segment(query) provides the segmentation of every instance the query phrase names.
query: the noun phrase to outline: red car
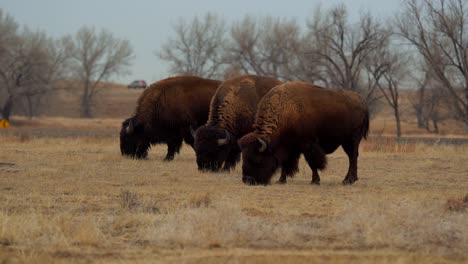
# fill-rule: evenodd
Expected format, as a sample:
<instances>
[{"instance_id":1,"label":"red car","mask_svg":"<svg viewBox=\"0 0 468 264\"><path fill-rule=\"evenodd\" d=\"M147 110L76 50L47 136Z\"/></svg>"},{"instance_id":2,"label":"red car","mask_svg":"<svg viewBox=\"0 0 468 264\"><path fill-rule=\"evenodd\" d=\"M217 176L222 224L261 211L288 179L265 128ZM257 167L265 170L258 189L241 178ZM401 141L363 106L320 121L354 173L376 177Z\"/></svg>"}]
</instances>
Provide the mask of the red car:
<instances>
[{"instance_id":1,"label":"red car","mask_svg":"<svg viewBox=\"0 0 468 264\"><path fill-rule=\"evenodd\" d=\"M136 89L139 88L144 89L148 86L147 85L146 81L142 80L136 80L132 82L127 86L130 90L132 88Z\"/></svg>"}]
</instances>

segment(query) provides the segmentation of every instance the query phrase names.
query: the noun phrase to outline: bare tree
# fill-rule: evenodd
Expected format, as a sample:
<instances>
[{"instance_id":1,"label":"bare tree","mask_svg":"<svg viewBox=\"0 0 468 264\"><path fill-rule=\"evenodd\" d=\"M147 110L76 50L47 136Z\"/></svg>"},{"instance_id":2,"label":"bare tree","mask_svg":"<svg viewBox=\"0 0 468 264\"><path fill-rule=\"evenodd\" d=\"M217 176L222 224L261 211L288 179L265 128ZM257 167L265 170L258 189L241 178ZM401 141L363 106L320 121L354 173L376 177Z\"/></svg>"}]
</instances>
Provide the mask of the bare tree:
<instances>
[{"instance_id":1,"label":"bare tree","mask_svg":"<svg viewBox=\"0 0 468 264\"><path fill-rule=\"evenodd\" d=\"M446 110L450 108L445 106L450 105L443 99L448 97L447 90L441 88L436 86L432 86L426 91L424 111L425 119L427 123L425 127L428 132L439 133L439 123L449 118ZM431 129L429 123L432 122L433 129Z\"/></svg>"},{"instance_id":2,"label":"bare tree","mask_svg":"<svg viewBox=\"0 0 468 264\"><path fill-rule=\"evenodd\" d=\"M306 53L303 45L300 27L294 20L288 20L269 17L260 18L256 19L250 16L246 16L243 20L234 24L231 29L231 37L226 49L226 61L233 65L237 66L245 73L251 73L265 76L269 76L288 81L298 79L312 82L318 78L315 69L316 63L307 64L306 62L311 62L305 60Z\"/></svg>"},{"instance_id":3,"label":"bare tree","mask_svg":"<svg viewBox=\"0 0 468 264\"><path fill-rule=\"evenodd\" d=\"M319 7L316 11L313 20L308 22L308 34L309 52L320 59L320 64L322 68L321 73L327 79L326 83L336 88L360 91L361 83L364 79L362 74L365 69L365 61L373 51L382 46L391 34L382 27L383 26L369 14L362 15L358 24L351 24L348 20L348 16L346 8L343 4L326 11L322 11Z\"/></svg>"},{"instance_id":4,"label":"bare tree","mask_svg":"<svg viewBox=\"0 0 468 264\"><path fill-rule=\"evenodd\" d=\"M417 119L418 128L424 128L428 132L435 133L439 133L439 123L449 118L448 111L449 107L447 107L449 103L446 99L451 97L447 94L447 90L442 88L440 82L436 79L431 71L427 67L423 67L422 72L418 72L416 75L423 75L418 78L417 76L413 77L416 85L416 91L414 95L409 98L416 115ZM432 128L430 127L432 122Z\"/></svg>"},{"instance_id":5,"label":"bare tree","mask_svg":"<svg viewBox=\"0 0 468 264\"><path fill-rule=\"evenodd\" d=\"M388 42L387 45L383 46L375 59L374 66L372 72L375 77L375 83L383 95L386 101L393 110L396 126L397 137L401 137L402 132L401 131L400 104L399 92L402 84L407 77L408 71L406 65L408 65L408 59L402 59L408 56L392 49Z\"/></svg>"},{"instance_id":6,"label":"bare tree","mask_svg":"<svg viewBox=\"0 0 468 264\"><path fill-rule=\"evenodd\" d=\"M0 7L0 62L1 72L3 72L7 65L11 64L12 49L18 41L17 31L18 27L17 23L14 21L13 17L8 14L4 13ZM1 76L2 76L0 84L0 113L3 118L9 119L12 109L13 101L13 97L11 94L10 82L5 82L6 73L2 73Z\"/></svg>"},{"instance_id":7,"label":"bare tree","mask_svg":"<svg viewBox=\"0 0 468 264\"><path fill-rule=\"evenodd\" d=\"M102 82L108 80L113 76L119 74L126 74L133 58L133 51L129 41L116 38L110 31L102 30L98 34L94 28L86 27L82 27L74 37L72 47L72 71L75 76L81 83L83 90L81 101L81 113L82 117L92 117L92 107L93 99L96 93L98 85Z\"/></svg>"},{"instance_id":8,"label":"bare tree","mask_svg":"<svg viewBox=\"0 0 468 264\"><path fill-rule=\"evenodd\" d=\"M181 19L174 27L175 34L175 38L169 40L163 45L162 49L158 54L159 58L166 61L170 64L170 70L171 74L182 75L193 75L208 78L213 78L221 75L223 62L222 53L225 40L225 22L220 18L215 15L209 13L202 19L195 17L193 21L187 22Z\"/></svg>"},{"instance_id":9,"label":"bare tree","mask_svg":"<svg viewBox=\"0 0 468 264\"><path fill-rule=\"evenodd\" d=\"M16 25L11 17L5 16L5 18L0 11L0 31L2 32L0 42L0 52L2 53L0 57L0 93L4 99L2 110L2 116L8 119L14 109L17 113L24 114L31 117L37 114L38 107L41 103L41 100L45 95L53 90L53 82L58 76L64 65L65 56L63 52L59 47L58 42L49 38L42 32L34 32L25 27L19 34Z\"/></svg>"},{"instance_id":10,"label":"bare tree","mask_svg":"<svg viewBox=\"0 0 468 264\"><path fill-rule=\"evenodd\" d=\"M410 101L416 115L418 128L424 128L427 130L429 129L428 124L428 119L426 114L426 96L428 87L432 80L430 72L426 70L424 70L423 76L420 80L418 77L414 77L416 85L416 91L415 95L410 97Z\"/></svg>"},{"instance_id":11,"label":"bare tree","mask_svg":"<svg viewBox=\"0 0 468 264\"><path fill-rule=\"evenodd\" d=\"M52 80L49 75L49 72L52 71L51 66L51 57L49 56L48 43L50 41L44 33L40 32L32 32L26 29L20 36L20 40L14 51L15 52L14 61L10 66L11 76L14 76L14 94L21 100L23 107L23 113L29 117L36 115L36 110L42 97L52 89Z\"/></svg>"},{"instance_id":12,"label":"bare tree","mask_svg":"<svg viewBox=\"0 0 468 264\"><path fill-rule=\"evenodd\" d=\"M467 32L468 17L467 2L463 0L424 0L420 1L412 0L406 0L404 11L396 17L396 25L398 30L398 34L414 46L427 64L430 71L434 73L434 76L444 89L446 89L450 95L452 105L455 118L468 125L468 30Z\"/></svg>"}]
</instances>

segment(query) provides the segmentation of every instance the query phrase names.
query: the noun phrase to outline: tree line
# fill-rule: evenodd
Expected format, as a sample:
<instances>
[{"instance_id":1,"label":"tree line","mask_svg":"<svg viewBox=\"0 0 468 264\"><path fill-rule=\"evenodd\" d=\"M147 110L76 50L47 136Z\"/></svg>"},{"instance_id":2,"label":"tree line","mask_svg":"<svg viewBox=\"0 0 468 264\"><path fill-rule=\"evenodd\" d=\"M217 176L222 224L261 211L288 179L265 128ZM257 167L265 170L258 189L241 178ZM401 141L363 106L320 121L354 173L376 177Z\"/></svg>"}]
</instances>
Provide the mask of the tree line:
<instances>
[{"instance_id":1,"label":"tree line","mask_svg":"<svg viewBox=\"0 0 468 264\"><path fill-rule=\"evenodd\" d=\"M42 104L46 104L46 96L60 89L73 88L68 86L79 86L81 92L80 108L82 117L92 117L92 105L97 86L102 82L117 74L123 74L127 72L133 58L133 51L129 41L115 37L109 30L98 31L92 27L83 26L73 35L67 35L57 39L51 38L44 32L31 30L27 27L20 27L14 18L0 9L0 113L2 118L9 119L13 109L18 113L31 117L37 115L37 109ZM68 80L67 84L58 85L58 81Z\"/></svg>"},{"instance_id":2,"label":"tree line","mask_svg":"<svg viewBox=\"0 0 468 264\"><path fill-rule=\"evenodd\" d=\"M404 88L414 88L416 92L410 99L417 116L418 126L432 132L438 132L439 122L446 119L454 119L468 126L468 15L467 2L463 0L404 0L401 9L384 21L369 13L363 13L357 21L351 21L346 6L340 5L324 10L319 7L303 26L292 19L247 16L229 25L217 15L209 13L202 17L195 17L192 21L182 20L173 26L174 36L166 42L157 55L169 64L171 74L186 74L212 78L226 78L236 75L249 73L274 77L284 81L300 80L328 87L357 91L365 98L371 109L381 99L393 108L397 130L397 136L401 136L399 92Z\"/></svg>"},{"instance_id":3,"label":"tree line","mask_svg":"<svg viewBox=\"0 0 468 264\"><path fill-rule=\"evenodd\" d=\"M155 54L169 66L169 75L194 75L207 78L223 79L242 74L254 74L274 77L284 81L304 81L327 87L357 91L363 96L371 109L375 109L378 102L384 101L393 108L397 130L397 136L401 135L399 94L402 88L413 88L414 92L410 99L419 127L431 132L438 132L440 122L452 118L468 127L468 3L463 0L403 0L401 8L384 20L369 13L362 13L357 21L351 20L346 6L338 5L328 9L316 8L303 26L294 19L246 16L229 24L219 16L211 13L188 20L181 19L173 27L173 34ZM81 90L81 116L91 118L94 95L100 82L108 80L114 75L127 73L134 57L132 46L128 40L115 37L112 32L84 26L74 34L55 39L42 32L19 27L12 17L0 9L0 114L7 119L13 109L31 117L47 95L58 90L57 80L69 80L68 85L78 85Z\"/></svg>"}]
</instances>

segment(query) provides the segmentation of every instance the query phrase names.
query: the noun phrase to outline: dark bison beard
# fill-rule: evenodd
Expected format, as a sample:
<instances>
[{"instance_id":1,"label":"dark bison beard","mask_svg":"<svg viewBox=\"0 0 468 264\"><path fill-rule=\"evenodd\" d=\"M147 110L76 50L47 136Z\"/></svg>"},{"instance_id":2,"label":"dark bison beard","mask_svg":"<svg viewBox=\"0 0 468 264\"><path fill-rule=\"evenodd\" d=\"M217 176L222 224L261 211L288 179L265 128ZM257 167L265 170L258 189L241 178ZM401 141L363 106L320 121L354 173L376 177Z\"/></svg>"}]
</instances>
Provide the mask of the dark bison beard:
<instances>
[{"instance_id":1,"label":"dark bison beard","mask_svg":"<svg viewBox=\"0 0 468 264\"><path fill-rule=\"evenodd\" d=\"M197 130L196 135L194 146L196 152L198 169L202 171L210 171L215 172L219 171L226 160L229 153L231 149L231 142L228 142L224 145L219 145L218 141L226 138L227 131L224 129L213 127L203 126Z\"/></svg>"},{"instance_id":2,"label":"dark bison beard","mask_svg":"<svg viewBox=\"0 0 468 264\"><path fill-rule=\"evenodd\" d=\"M214 151L213 149L212 154L208 155L202 150L198 149L196 155L197 153L197 161L198 169L202 171L208 171L217 172L219 171L226 160L231 147L229 145L225 145L220 147L216 146Z\"/></svg>"},{"instance_id":3,"label":"dark bison beard","mask_svg":"<svg viewBox=\"0 0 468 264\"><path fill-rule=\"evenodd\" d=\"M121 137L121 154L124 156L128 156L135 159L146 159L148 154L148 150L150 146L151 145L147 142L142 141L137 139L131 138L131 136L126 135Z\"/></svg>"},{"instance_id":4,"label":"dark bison beard","mask_svg":"<svg viewBox=\"0 0 468 264\"><path fill-rule=\"evenodd\" d=\"M271 179L278 168L278 161L272 156L267 158L267 161L263 162L260 164L255 164L251 162L245 161L243 163L243 177L242 179L245 184L252 185L267 185L270 183Z\"/></svg>"}]
</instances>

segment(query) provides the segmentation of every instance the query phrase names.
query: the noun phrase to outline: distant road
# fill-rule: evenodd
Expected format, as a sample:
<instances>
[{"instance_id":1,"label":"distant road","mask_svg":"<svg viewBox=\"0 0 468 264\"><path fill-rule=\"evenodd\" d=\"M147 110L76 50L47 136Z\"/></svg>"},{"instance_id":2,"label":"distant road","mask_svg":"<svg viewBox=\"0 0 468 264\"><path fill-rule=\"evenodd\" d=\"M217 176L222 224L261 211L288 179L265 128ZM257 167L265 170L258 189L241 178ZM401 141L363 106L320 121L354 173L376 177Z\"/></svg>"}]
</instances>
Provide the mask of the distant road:
<instances>
[{"instance_id":1,"label":"distant road","mask_svg":"<svg viewBox=\"0 0 468 264\"><path fill-rule=\"evenodd\" d=\"M0 135L27 135L35 137L118 137L120 132L114 131L97 131L75 130L18 130L0 129ZM455 145L464 144L468 144L468 138L441 138L433 137L435 138L417 137L402 137L396 141L403 143L415 143L438 144L450 144ZM369 139L392 138L381 136L383 137L370 136Z\"/></svg>"}]
</instances>

